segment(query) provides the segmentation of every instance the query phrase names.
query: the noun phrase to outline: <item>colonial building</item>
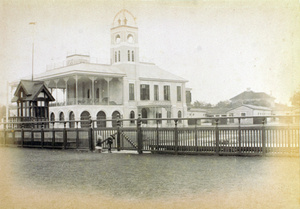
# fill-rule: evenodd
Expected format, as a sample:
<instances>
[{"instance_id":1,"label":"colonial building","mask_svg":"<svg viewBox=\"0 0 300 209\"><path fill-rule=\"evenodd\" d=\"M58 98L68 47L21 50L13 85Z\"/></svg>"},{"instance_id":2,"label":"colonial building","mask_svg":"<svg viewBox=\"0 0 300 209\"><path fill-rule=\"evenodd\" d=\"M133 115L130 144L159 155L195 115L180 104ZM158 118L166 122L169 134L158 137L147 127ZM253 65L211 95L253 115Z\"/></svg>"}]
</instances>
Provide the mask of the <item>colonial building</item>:
<instances>
[{"instance_id":1,"label":"colonial building","mask_svg":"<svg viewBox=\"0 0 300 209\"><path fill-rule=\"evenodd\" d=\"M169 118L186 117L187 113L186 96L186 80L160 68L152 63L139 62L139 53L138 30L134 16L128 11L124 9L115 15L110 33L111 39L111 45L110 49L111 65L92 63L89 55L81 54L73 54L66 57L66 61L64 66L48 68L46 72L39 75L35 75L34 79L40 81L44 81L55 99L55 101L50 103L50 120L79 120L88 118L95 119L109 119L114 118L118 115L125 119L137 118L139 113L144 118ZM110 126L115 124L110 122L104 123L98 122L97 126ZM134 121L124 123L124 125L134 125Z\"/></svg>"},{"instance_id":2,"label":"colonial building","mask_svg":"<svg viewBox=\"0 0 300 209\"><path fill-rule=\"evenodd\" d=\"M275 107L275 98L263 92L256 92L252 91L249 89L247 89L247 90L230 99L230 101L234 104L249 104L259 106Z\"/></svg>"}]
</instances>

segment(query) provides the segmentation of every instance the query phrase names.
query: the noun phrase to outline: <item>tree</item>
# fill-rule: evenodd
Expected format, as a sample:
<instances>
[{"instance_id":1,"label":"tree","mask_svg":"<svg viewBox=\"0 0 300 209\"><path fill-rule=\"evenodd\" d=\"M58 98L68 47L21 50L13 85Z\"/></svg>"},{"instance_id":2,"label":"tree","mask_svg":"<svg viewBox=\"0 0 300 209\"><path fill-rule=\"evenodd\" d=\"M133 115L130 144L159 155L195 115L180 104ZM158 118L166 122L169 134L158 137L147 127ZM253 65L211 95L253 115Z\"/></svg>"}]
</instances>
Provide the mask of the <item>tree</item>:
<instances>
[{"instance_id":1,"label":"tree","mask_svg":"<svg viewBox=\"0 0 300 209\"><path fill-rule=\"evenodd\" d=\"M292 97L291 96L290 100L292 104L292 105L296 106L300 106L300 91L296 91Z\"/></svg>"},{"instance_id":2,"label":"tree","mask_svg":"<svg viewBox=\"0 0 300 209\"><path fill-rule=\"evenodd\" d=\"M224 101L222 101L218 102L216 106L214 107L221 108L231 108L232 107L232 103L228 100Z\"/></svg>"},{"instance_id":3,"label":"tree","mask_svg":"<svg viewBox=\"0 0 300 209\"><path fill-rule=\"evenodd\" d=\"M196 108L212 108L212 104L201 101L196 101L193 103L193 107Z\"/></svg>"}]
</instances>

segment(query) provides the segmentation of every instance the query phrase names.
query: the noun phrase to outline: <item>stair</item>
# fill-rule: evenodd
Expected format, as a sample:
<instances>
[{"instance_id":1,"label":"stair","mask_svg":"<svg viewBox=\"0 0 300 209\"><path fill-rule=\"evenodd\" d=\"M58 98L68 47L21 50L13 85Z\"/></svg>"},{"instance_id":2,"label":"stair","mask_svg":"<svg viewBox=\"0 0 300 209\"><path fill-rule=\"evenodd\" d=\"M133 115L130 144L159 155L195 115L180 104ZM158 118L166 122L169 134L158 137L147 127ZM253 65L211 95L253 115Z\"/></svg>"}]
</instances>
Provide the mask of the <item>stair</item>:
<instances>
[{"instance_id":1,"label":"stair","mask_svg":"<svg viewBox=\"0 0 300 209\"><path fill-rule=\"evenodd\" d=\"M138 149L137 145L126 135L123 133L122 134L127 141L135 148Z\"/></svg>"}]
</instances>

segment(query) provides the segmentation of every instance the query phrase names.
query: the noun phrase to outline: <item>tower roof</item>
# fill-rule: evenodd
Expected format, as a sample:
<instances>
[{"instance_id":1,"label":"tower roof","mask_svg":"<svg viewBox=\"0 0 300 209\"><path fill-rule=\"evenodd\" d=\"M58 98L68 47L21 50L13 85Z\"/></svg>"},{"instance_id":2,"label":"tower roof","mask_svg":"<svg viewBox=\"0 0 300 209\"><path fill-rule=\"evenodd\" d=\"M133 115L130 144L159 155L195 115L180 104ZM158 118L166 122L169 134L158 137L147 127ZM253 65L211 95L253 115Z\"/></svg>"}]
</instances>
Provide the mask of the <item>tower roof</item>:
<instances>
[{"instance_id":1,"label":"tower roof","mask_svg":"<svg viewBox=\"0 0 300 209\"><path fill-rule=\"evenodd\" d=\"M123 9L119 11L115 16L113 20L112 27L115 27L123 25L133 26L136 27L136 19L133 15L132 13L125 9Z\"/></svg>"}]
</instances>

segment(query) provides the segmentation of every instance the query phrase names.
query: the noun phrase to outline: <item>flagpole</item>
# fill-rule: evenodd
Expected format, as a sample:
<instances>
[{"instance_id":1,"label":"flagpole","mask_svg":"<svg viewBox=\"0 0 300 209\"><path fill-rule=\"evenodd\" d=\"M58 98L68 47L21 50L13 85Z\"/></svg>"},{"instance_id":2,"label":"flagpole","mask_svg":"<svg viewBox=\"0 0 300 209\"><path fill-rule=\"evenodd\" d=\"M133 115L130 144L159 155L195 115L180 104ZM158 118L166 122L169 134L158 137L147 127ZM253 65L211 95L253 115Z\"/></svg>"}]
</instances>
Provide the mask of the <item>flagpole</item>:
<instances>
[{"instance_id":1,"label":"flagpole","mask_svg":"<svg viewBox=\"0 0 300 209\"><path fill-rule=\"evenodd\" d=\"M32 80L31 78L32 82L34 78L33 79L34 75L33 77L34 71L34 27L36 23L37 22L31 22L28 24L33 25L33 32L32 39L33 37L32 44Z\"/></svg>"}]
</instances>

